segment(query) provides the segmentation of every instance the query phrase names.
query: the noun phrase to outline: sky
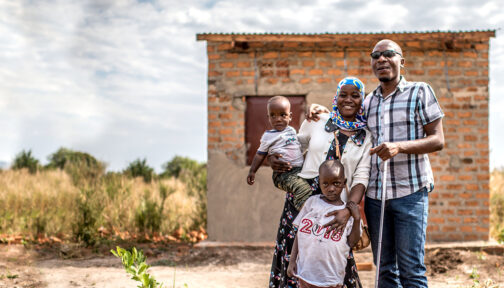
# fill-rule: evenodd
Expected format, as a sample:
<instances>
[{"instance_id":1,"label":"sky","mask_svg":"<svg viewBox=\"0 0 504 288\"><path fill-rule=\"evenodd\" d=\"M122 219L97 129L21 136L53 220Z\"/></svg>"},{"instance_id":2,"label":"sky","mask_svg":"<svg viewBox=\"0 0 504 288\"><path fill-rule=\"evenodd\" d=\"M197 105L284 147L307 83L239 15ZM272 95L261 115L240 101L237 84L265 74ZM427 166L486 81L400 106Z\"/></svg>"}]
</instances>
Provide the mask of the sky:
<instances>
[{"instance_id":1,"label":"sky","mask_svg":"<svg viewBox=\"0 0 504 288\"><path fill-rule=\"evenodd\" d=\"M119 171L138 158L146 158L149 165L160 171L163 164L177 155L186 156L203 162L207 160L206 142L207 115L206 111L207 75L206 42L196 40L196 34L205 32L246 33L280 33L371 32L496 29L498 35L490 41L490 168L504 167L504 133L499 133L504 121L504 32L504 5L501 0L477 1L462 0L386 1L303 1L299 0L213 1L194 0L176 1L134 1L126 0L74 1L40 0L34 1L2 0L0 7L0 162L9 163L22 150L29 150L43 163L47 163L47 157L62 147L89 153L107 164L108 170Z\"/></svg>"}]
</instances>

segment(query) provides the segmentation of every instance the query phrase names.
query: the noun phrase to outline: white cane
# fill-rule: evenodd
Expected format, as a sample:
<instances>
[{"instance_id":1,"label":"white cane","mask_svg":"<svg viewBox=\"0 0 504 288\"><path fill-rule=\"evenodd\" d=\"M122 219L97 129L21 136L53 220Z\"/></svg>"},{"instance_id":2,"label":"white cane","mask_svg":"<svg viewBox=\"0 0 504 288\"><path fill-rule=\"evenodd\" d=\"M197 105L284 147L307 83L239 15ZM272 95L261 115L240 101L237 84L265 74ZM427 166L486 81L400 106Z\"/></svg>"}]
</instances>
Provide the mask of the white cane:
<instances>
[{"instance_id":1,"label":"white cane","mask_svg":"<svg viewBox=\"0 0 504 288\"><path fill-rule=\"evenodd\" d=\"M379 234L378 247L377 256L376 269L375 284L375 288L378 288L379 279L380 265L381 256L382 238L383 229L384 215L385 206L387 181L388 160L387 159L384 163L382 179L382 183L381 206L381 210L380 219Z\"/></svg>"}]
</instances>

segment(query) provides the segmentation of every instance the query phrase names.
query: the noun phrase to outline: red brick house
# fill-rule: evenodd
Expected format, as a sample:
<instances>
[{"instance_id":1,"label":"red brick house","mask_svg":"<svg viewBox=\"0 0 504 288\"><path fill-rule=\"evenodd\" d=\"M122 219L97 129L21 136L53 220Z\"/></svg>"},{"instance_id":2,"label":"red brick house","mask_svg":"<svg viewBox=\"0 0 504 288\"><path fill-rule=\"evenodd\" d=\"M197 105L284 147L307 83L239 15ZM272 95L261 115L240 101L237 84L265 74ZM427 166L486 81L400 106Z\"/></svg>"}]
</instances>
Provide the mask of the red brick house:
<instances>
[{"instance_id":1,"label":"red brick house","mask_svg":"<svg viewBox=\"0 0 504 288\"><path fill-rule=\"evenodd\" d=\"M273 187L270 167L263 167L258 171L255 185L249 186L245 183L251 157L257 147L258 139L267 126L264 103L270 96L284 95L296 102L294 111L295 127L303 120L305 105L318 102L329 107L339 80L348 75L358 76L366 85L366 92L372 91L378 84L371 70L369 53L376 42L385 38L394 40L402 46L406 63L402 73L409 81L426 81L432 86L445 113L444 124L446 144L444 151L430 155L435 177L435 190L430 196L428 241L448 241L489 240L489 192L488 91L489 39L495 36L495 30L484 31L401 33L311 34L197 34L197 40L207 41L208 63L208 231L211 241L274 241L285 194Z\"/></svg>"}]
</instances>

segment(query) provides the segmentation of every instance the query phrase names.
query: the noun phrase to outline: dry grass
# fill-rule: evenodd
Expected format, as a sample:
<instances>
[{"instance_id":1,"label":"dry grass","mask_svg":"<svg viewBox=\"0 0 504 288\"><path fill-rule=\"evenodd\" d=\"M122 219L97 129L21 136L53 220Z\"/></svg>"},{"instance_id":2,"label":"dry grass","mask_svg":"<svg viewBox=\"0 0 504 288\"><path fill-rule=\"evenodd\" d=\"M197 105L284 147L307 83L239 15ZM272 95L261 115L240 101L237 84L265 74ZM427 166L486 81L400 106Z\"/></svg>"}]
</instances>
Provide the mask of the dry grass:
<instances>
[{"instance_id":1,"label":"dry grass","mask_svg":"<svg viewBox=\"0 0 504 288\"><path fill-rule=\"evenodd\" d=\"M490 209L491 211L490 218L491 224L490 233L492 237L500 241L504 241L504 169L502 168L500 169L494 169L491 174L490 181L490 201L491 205Z\"/></svg>"},{"instance_id":2,"label":"dry grass","mask_svg":"<svg viewBox=\"0 0 504 288\"><path fill-rule=\"evenodd\" d=\"M75 231L82 213L79 207L79 203L83 203L86 194L76 186L69 175L61 170L48 170L31 174L26 169L17 171L9 170L0 172L0 234L14 234L35 237L39 234L46 236L57 236L61 238L71 238ZM153 181L147 184L140 178L132 179L120 174L110 174L103 177L99 184L95 185L88 197L88 203L95 221L92 228L96 230L101 226L111 232L123 232L136 233L140 231L134 218L138 210L148 200L161 204L160 185L166 186L168 191L172 191L166 198L162 212L159 233L164 234L170 234L176 229L181 228L186 231L198 221L196 212L200 204L197 198L188 196L186 185L180 181L173 178Z\"/></svg>"}]
</instances>

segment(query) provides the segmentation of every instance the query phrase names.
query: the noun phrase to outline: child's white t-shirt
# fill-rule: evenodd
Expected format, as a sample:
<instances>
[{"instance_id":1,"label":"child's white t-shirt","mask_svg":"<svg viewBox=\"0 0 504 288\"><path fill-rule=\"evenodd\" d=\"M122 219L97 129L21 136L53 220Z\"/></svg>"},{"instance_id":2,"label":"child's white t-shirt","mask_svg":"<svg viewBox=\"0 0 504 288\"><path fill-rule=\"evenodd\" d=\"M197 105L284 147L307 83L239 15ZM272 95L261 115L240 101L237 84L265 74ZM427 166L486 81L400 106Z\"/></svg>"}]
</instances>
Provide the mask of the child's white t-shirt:
<instances>
[{"instance_id":1,"label":"child's white t-shirt","mask_svg":"<svg viewBox=\"0 0 504 288\"><path fill-rule=\"evenodd\" d=\"M324 216L329 212L337 210L345 209L346 204L340 205L333 205L324 201L319 194L310 197L306 202L293 223L298 229L297 233L298 241L297 272L296 276L313 285L324 287L325 286L335 286L344 282L345 270L350 249L348 245L347 238L351 232L353 223L353 217L350 217L345 228L339 232L334 231L326 234L327 228L322 229L322 226L334 218L332 216L328 217Z\"/></svg>"},{"instance_id":2,"label":"child's white t-shirt","mask_svg":"<svg viewBox=\"0 0 504 288\"><path fill-rule=\"evenodd\" d=\"M261 138L259 147L257 153L260 154L270 154L277 153L282 154L282 159L286 161L290 162L293 167L300 167L303 165L304 159L303 155L301 151L301 145L297 138L296 131L293 127L287 126L284 130L280 131L276 130L271 130L265 131Z\"/></svg>"}]
</instances>

